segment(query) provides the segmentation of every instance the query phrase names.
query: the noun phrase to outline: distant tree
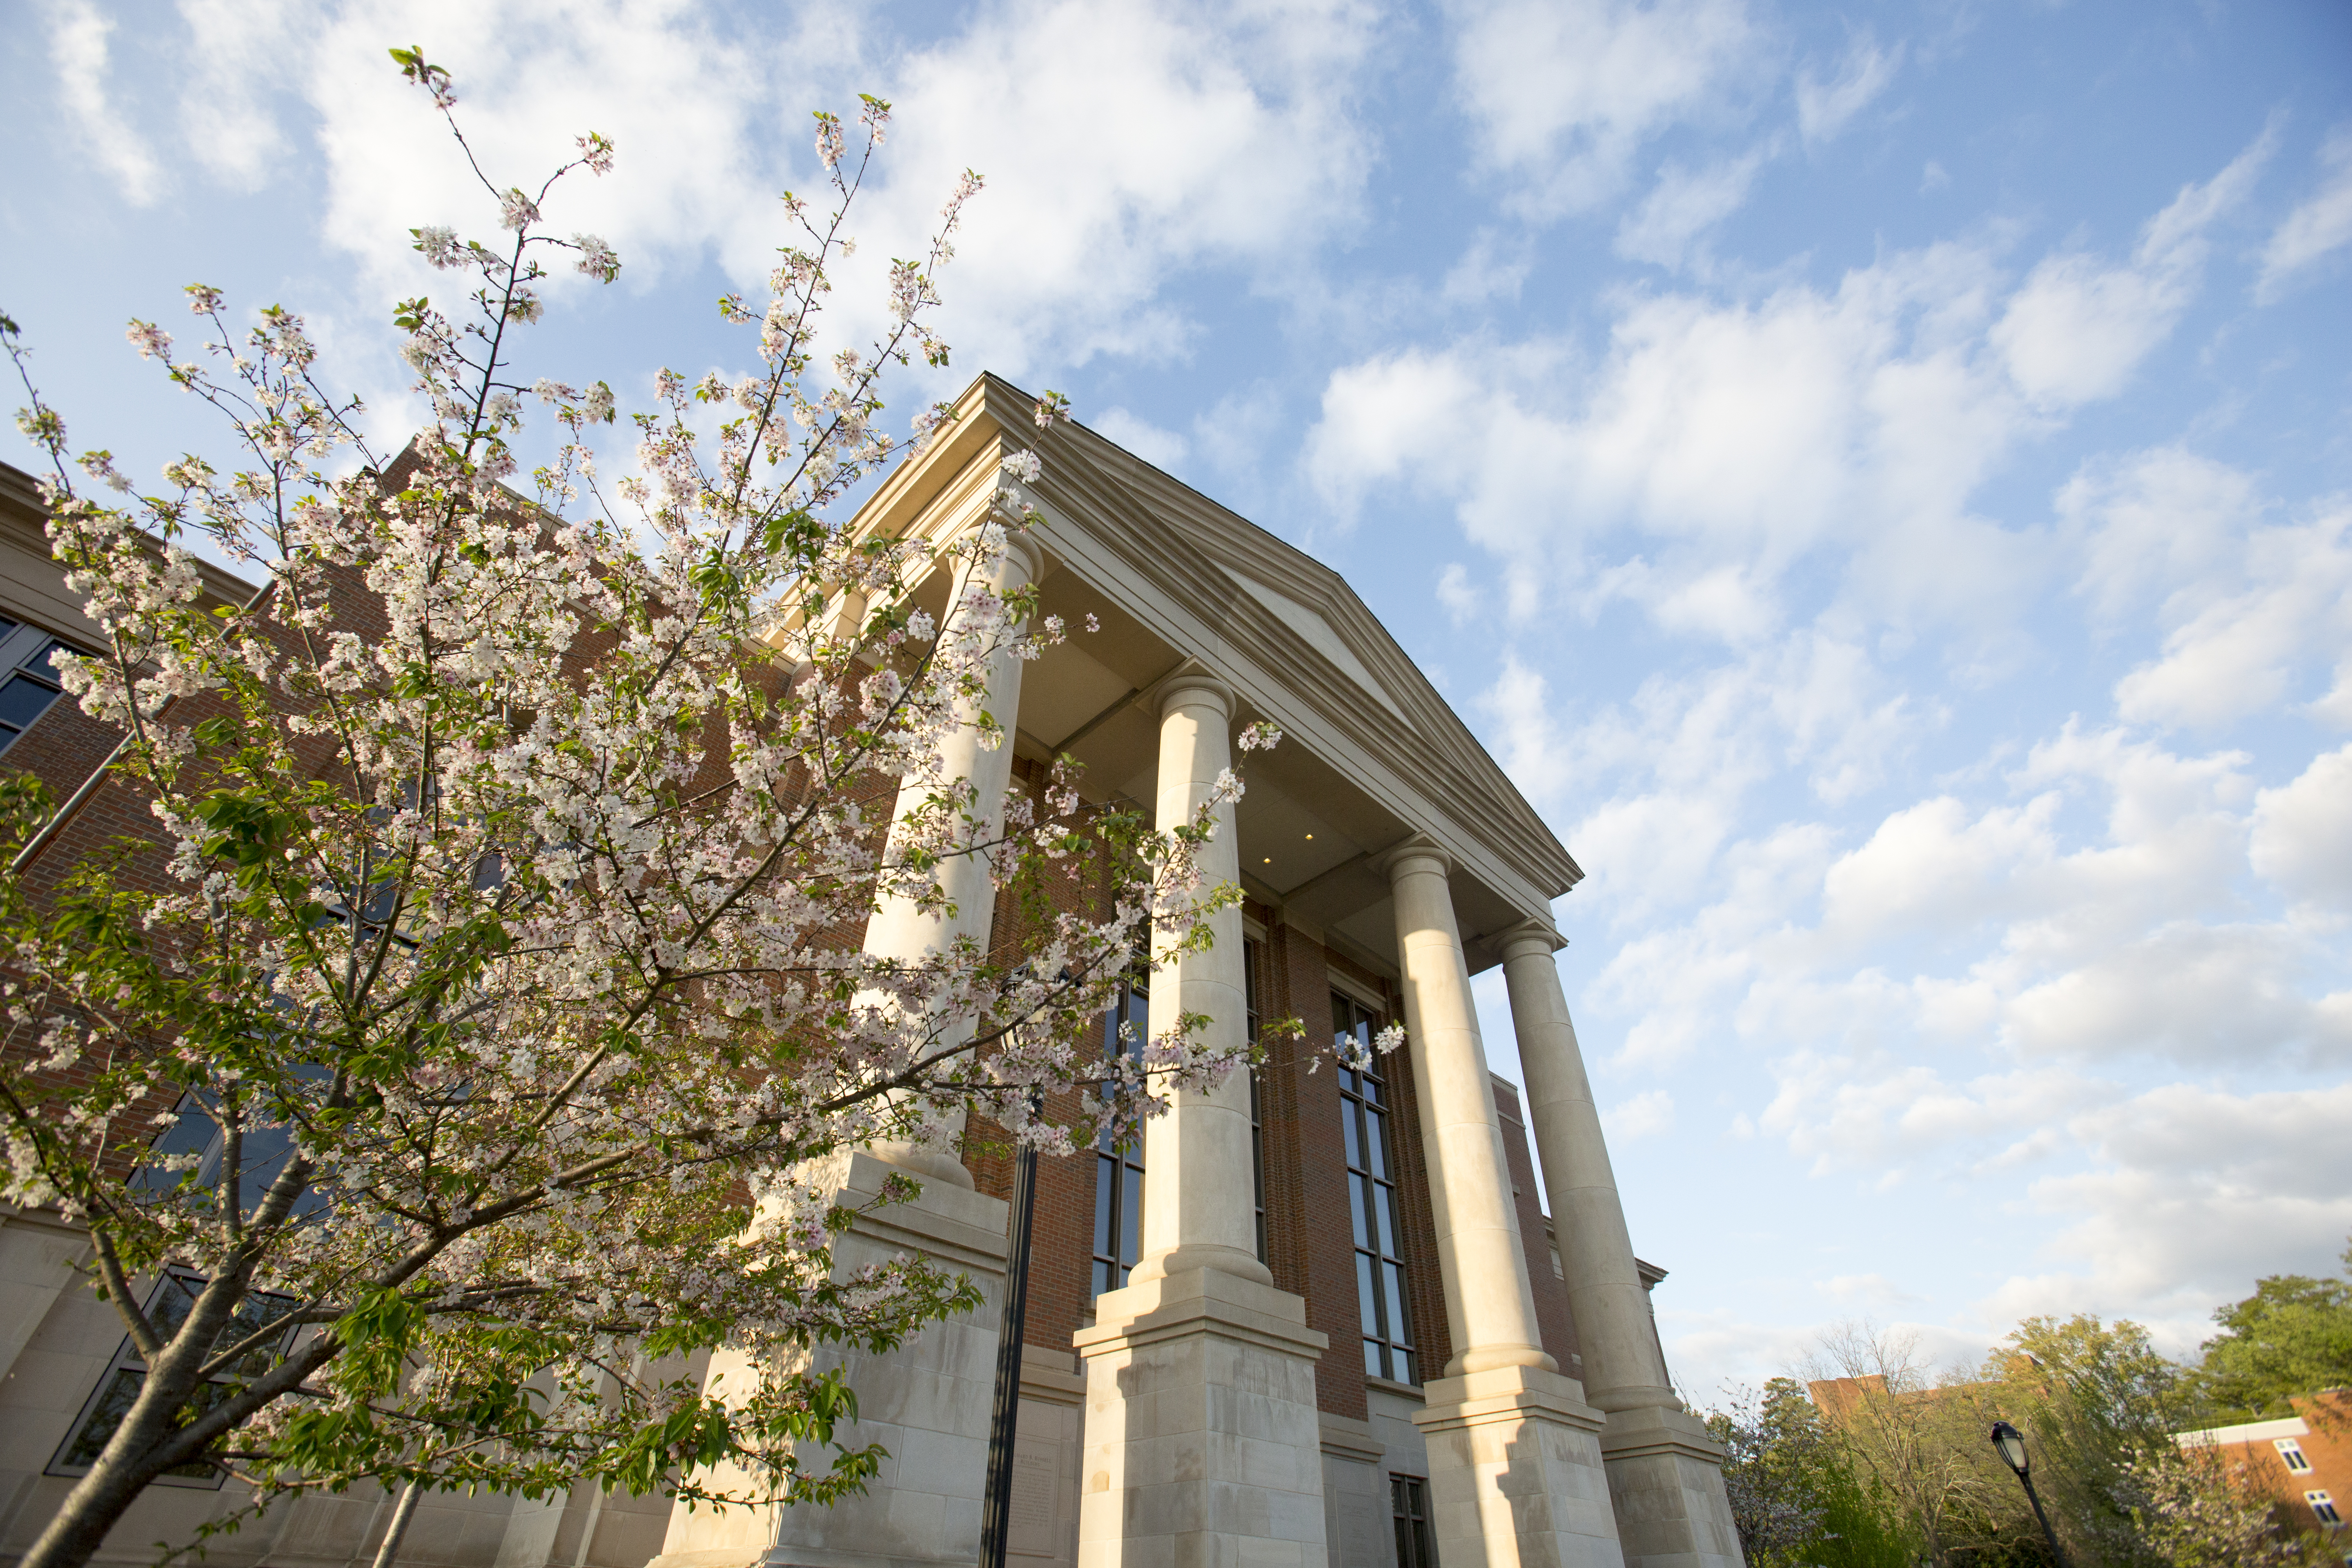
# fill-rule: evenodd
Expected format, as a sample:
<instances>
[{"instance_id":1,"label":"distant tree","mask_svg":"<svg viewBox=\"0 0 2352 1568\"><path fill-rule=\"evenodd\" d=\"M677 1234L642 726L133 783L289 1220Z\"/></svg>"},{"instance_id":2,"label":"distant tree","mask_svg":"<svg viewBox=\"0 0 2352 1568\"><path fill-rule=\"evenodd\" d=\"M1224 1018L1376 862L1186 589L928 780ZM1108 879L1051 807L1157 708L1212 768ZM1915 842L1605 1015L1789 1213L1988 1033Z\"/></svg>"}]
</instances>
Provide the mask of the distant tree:
<instances>
[{"instance_id":1,"label":"distant tree","mask_svg":"<svg viewBox=\"0 0 2352 1568\"><path fill-rule=\"evenodd\" d=\"M1980 1363L1937 1372L1919 1362L1913 1337L1850 1324L1829 1334L1811 1373L1850 1379L1822 1424L1860 1484L1859 1502L1885 1499L1937 1568L2025 1568L2052 1561L2024 1492L1987 1440L1991 1423L2007 1419L2027 1436L2035 1485L2073 1568L2292 1568L2341 1561L2231 1467L2182 1453L2174 1435L2200 1420L2200 1375L2164 1358L2139 1323L2080 1315L2025 1319ZM2253 1300L2216 1316L2254 1326L2243 1342L2266 1346L2283 1365L2323 1366L2332 1295L2317 1282L2271 1279ZM1818 1519L1819 1538L1792 1555L1749 1557L1762 1568L1797 1563L1860 1564L1886 1560L1857 1552L1833 1557L1822 1547L1850 1531L1834 1492L1817 1480L1801 1493ZM1778 1436L1794 1424L1785 1410L1777 1423L1757 1415L1749 1441L1734 1447L1734 1468L1762 1480L1805 1449ZM1813 1463L1809 1475L1834 1476L1836 1468ZM2277 1351L2284 1344L2304 1354L2297 1363ZM1745 1436L1727 1419L1727 1437Z\"/></svg>"},{"instance_id":2,"label":"distant tree","mask_svg":"<svg viewBox=\"0 0 2352 1568\"><path fill-rule=\"evenodd\" d=\"M2291 1398L2326 1388L2352 1386L2352 1279L2282 1275L2261 1279L2252 1295L2215 1311L2214 1318L2223 1331L2205 1342L2195 1385L2206 1419L2214 1425L2292 1415ZM2347 1275L2352 1275L2352 1247L2344 1255Z\"/></svg>"},{"instance_id":3,"label":"distant tree","mask_svg":"<svg viewBox=\"0 0 2352 1568\"><path fill-rule=\"evenodd\" d=\"M1790 1380L1777 1377L1767 1384L1760 1407L1752 1390L1735 1390L1728 1409L1708 1414L1706 1426L1727 1451L1724 1476L1733 1519L1748 1568L1773 1568L1820 1535L1823 1513L1811 1479L1822 1441L1816 1422L1789 1419L1781 1394L1794 1386ZM1799 1398L1809 1415L1811 1406Z\"/></svg>"},{"instance_id":4,"label":"distant tree","mask_svg":"<svg viewBox=\"0 0 2352 1568\"><path fill-rule=\"evenodd\" d=\"M1956 1568L1955 1544L1981 1535L1983 1521L1999 1513L2002 1504L1982 1463L1967 1436L1978 1415L1973 1407L1942 1395L1944 1380L1919 1354L1916 1334L1850 1322L1823 1335L1822 1350L1806 1370L1810 1379L1852 1379L1853 1398L1831 1414L1863 1482L1888 1500L1913 1531L1920 1552L1938 1568Z\"/></svg>"},{"instance_id":5,"label":"distant tree","mask_svg":"<svg viewBox=\"0 0 2352 1568\"><path fill-rule=\"evenodd\" d=\"M1708 1426L1728 1451L1724 1478L1748 1568L1909 1568L1914 1560L1907 1534L1885 1497L1864 1484L1839 1434L1825 1424L1797 1382L1785 1376L1768 1380L1760 1399L1746 1389L1735 1391L1727 1409L1708 1415Z\"/></svg>"},{"instance_id":6,"label":"distant tree","mask_svg":"<svg viewBox=\"0 0 2352 1568\"><path fill-rule=\"evenodd\" d=\"M2044 1316L2026 1319L1994 1349L1973 1376L1954 1385L1952 1396L1973 1410L1974 1418L1963 1434L1990 1480L1983 1531L1990 1541L2032 1545L2040 1530L2021 1492L1990 1450L1987 1434L1993 1420L2007 1419L2028 1436L2037 1488L2070 1556L2084 1563L2151 1565L2166 1561L2143 1541L2134 1518L2140 1495L2136 1468L2168 1459L2187 1409L2183 1370L2156 1352L2144 1327L2129 1321L2104 1321L2093 1313L2063 1320Z\"/></svg>"}]
</instances>

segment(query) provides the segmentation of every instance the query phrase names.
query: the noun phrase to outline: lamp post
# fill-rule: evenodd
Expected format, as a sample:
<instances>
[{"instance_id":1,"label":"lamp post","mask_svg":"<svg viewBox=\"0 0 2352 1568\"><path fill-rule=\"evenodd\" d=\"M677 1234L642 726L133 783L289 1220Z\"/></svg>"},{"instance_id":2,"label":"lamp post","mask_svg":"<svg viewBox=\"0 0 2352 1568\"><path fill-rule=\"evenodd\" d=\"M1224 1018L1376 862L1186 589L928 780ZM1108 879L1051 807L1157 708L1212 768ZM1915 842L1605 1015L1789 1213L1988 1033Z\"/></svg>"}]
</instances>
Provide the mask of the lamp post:
<instances>
[{"instance_id":1,"label":"lamp post","mask_svg":"<svg viewBox=\"0 0 2352 1568\"><path fill-rule=\"evenodd\" d=\"M1006 1568L1016 1421L1022 1372L1030 1243L1034 1215L1037 1154L1034 1146L1024 1142L1017 1152L1008 1230L1008 1268L1000 1321L999 1352L993 1396L984 1498L980 1568ZM1033 1118L1038 1110L1039 1098L1034 1089L1030 1100Z\"/></svg>"},{"instance_id":2,"label":"lamp post","mask_svg":"<svg viewBox=\"0 0 2352 1568\"><path fill-rule=\"evenodd\" d=\"M2066 1568L2066 1560L2030 1478L2030 1460L2022 1434L2006 1420L1995 1422L1990 1431L1990 1439L2000 1458L2017 1476L2024 1489L2047 1541L2053 1559L2061 1568Z\"/></svg>"}]
</instances>

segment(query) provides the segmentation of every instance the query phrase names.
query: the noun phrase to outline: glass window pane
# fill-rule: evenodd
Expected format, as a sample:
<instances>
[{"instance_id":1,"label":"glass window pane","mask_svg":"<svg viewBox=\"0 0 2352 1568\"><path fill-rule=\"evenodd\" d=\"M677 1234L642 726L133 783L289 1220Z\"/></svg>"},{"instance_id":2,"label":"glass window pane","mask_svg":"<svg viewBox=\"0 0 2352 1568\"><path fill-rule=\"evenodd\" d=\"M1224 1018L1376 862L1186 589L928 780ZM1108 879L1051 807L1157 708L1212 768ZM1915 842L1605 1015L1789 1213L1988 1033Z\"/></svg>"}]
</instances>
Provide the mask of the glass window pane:
<instances>
[{"instance_id":1,"label":"glass window pane","mask_svg":"<svg viewBox=\"0 0 2352 1568\"><path fill-rule=\"evenodd\" d=\"M1383 1350L1376 1340L1365 1340L1363 1343L1365 1369L1368 1375L1377 1377L1385 1377Z\"/></svg>"},{"instance_id":2,"label":"glass window pane","mask_svg":"<svg viewBox=\"0 0 2352 1568\"><path fill-rule=\"evenodd\" d=\"M63 650L63 645L52 639L46 644L36 657L23 661L18 668L37 674L53 684L61 684L61 679L53 660L55 655Z\"/></svg>"},{"instance_id":3,"label":"glass window pane","mask_svg":"<svg viewBox=\"0 0 2352 1568\"><path fill-rule=\"evenodd\" d=\"M239 1174L238 1192L241 1209L248 1214L256 1209L293 1151L289 1130L276 1126L249 1127L243 1137L241 1154L245 1168Z\"/></svg>"},{"instance_id":4,"label":"glass window pane","mask_svg":"<svg viewBox=\"0 0 2352 1568\"><path fill-rule=\"evenodd\" d=\"M1364 1117L1367 1148L1364 1167L1374 1174L1385 1178L1392 1176L1386 1156L1383 1127L1384 1116L1367 1109Z\"/></svg>"},{"instance_id":5,"label":"glass window pane","mask_svg":"<svg viewBox=\"0 0 2352 1568\"><path fill-rule=\"evenodd\" d=\"M118 1367L101 1396L57 1462L60 1468L86 1468L93 1464L130 1410L145 1378L143 1369Z\"/></svg>"},{"instance_id":6,"label":"glass window pane","mask_svg":"<svg viewBox=\"0 0 2352 1568\"><path fill-rule=\"evenodd\" d=\"M1384 1104L1384 1079L1370 1073L1362 1074L1362 1092L1368 1105L1378 1106Z\"/></svg>"},{"instance_id":7,"label":"glass window pane","mask_svg":"<svg viewBox=\"0 0 2352 1568\"><path fill-rule=\"evenodd\" d=\"M1360 1312L1361 1331L1369 1336L1377 1337L1381 1331L1372 1261L1367 1255L1359 1252L1356 1256L1360 1291Z\"/></svg>"},{"instance_id":8,"label":"glass window pane","mask_svg":"<svg viewBox=\"0 0 2352 1568\"><path fill-rule=\"evenodd\" d=\"M1390 1339L1396 1343L1410 1343L1412 1340L1401 1266L1392 1262L1381 1265L1385 1277L1386 1299L1389 1319Z\"/></svg>"},{"instance_id":9,"label":"glass window pane","mask_svg":"<svg viewBox=\"0 0 2352 1568\"><path fill-rule=\"evenodd\" d=\"M1111 1256L1114 1243L1112 1230L1115 1214L1114 1193L1117 1160L1097 1155L1097 1187L1096 1198L1094 1253L1098 1256Z\"/></svg>"},{"instance_id":10,"label":"glass window pane","mask_svg":"<svg viewBox=\"0 0 2352 1568\"><path fill-rule=\"evenodd\" d=\"M1342 1099L1342 1120L1347 1164L1352 1168L1363 1168L1363 1163L1359 1141L1357 1107L1353 1103Z\"/></svg>"},{"instance_id":11,"label":"glass window pane","mask_svg":"<svg viewBox=\"0 0 2352 1568\"><path fill-rule=\"evenodd\" d=\"M1108 1278L1111 1265L1098 1259L1093 1264L1092 1294L1097 1296L1114 1288Z\"/></svg>"},{"instance_id":12,"label":"glass window pane","mask_svg":"<svg viewBox=\"0 0 2352 1568\"><path fill-rule=\"evenodd\" d=\"M1398 1368L1397 1380L1410 1384L1418 1384L1416 1358L1411 1351L1398 1351L1396 1356Z\"/></svg>"},{"instance_id":13,"label":"glass window pane","mask_svg":"<svg viewBox=\"0 0 2352 1568\"><path fill-rule=\"evenodd\" d=\"M1348 1183L1352 1214L1354 1243L1360 1247L1368 1247L1371 1245L1368 1232L1368 1224L1363 1188L1366 1178L1350 1174Z\"/></svg>"},{"instance_id":14,"label":"glass window pane","mask_svg":"<svg viewBox=\"0 0 2352 1568\"><path fill-rule=\"evenodd\" d=\"M1401 1256L1392 1210L1392 1190L1385 1184L1377 1184L1374 1193L1379 1226L1379 1247L1381 1252L1391 1258ZM1370 1245L1362 1240L1360 1230L1360 1244Z\"/></svg>"},{"instance_id":15,"label":"glass window pane","mask_svg":"<svg viewBox=\"0 0 2352 1568\"><path fill-rule=\"evenodd\" d=\"M47 707L57 695L50 688L25 678L12 677L0 686L0 722L19 728L28 725Z\"/></svg>"},{"instance_id":16,"label":"glass window pane","mask_svg":"<svg viewBox=\"0 0 2352 1568\"><path fill-rule=\"evenodd\" d=\"M294 1310L296 1303L293 1298L273 1294L258 1294L250 1296L238 1307L229 1325L215 1338L215 1350L224 1350L279 1321ZM264 1343L247 1352L226 1373L236 1377L254 1377L269 1369L276 1363L283 1342Z\"/></svg>"},{"instance_id":17,"label":"glass window pane","mask_svg":"<svg viewBox=\"0 0 2352 1568\"><path fill-rule=\"evenodd\" d=\"M193 1308L195 1292L202 1288L201 1282L170 1273L157 1290L148 1308L149 1319L160 1339L168 1340L175 1335Z\"/></svg>"},{"instance_id":18,"label":"glass window pane","mask_svg":"<svg viewBox=\"0 0 2352 1568\"><path fill-rule=\"evenodd\" d=\"M1122 1172L1121 1193L1121 1229L1118 1256L1122 1264L1130 1265L1138 1259L1143 1191L1140 1171L1131 1169Z\"/></svg>"},{"instance_id":19,"label":"glass window pane","mask_svg":"<svg viewBox=\"0 0 2352 1568\"><path fill-rule=\"evenodd\" d=\"M151 1148L159 1158L206 1154L217 1134L217 1126L193 1096L184 1096L176 1110L179 1121L156 1139ZM138 1184L150 1190L169 1190L193 1173L200 1182L204 1177L201 1168L193 1173L170 1170L149 1164L139 1173Z\"/></svg>"}]
</instances>

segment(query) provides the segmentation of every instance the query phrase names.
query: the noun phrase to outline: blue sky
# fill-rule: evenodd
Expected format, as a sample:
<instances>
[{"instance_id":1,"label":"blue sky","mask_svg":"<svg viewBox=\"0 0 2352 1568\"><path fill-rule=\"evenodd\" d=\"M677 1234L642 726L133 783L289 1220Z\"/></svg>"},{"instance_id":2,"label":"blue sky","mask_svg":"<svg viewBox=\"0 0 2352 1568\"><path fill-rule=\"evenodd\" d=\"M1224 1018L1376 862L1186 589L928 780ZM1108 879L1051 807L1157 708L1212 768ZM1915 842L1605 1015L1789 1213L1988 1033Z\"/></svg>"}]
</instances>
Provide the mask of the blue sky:
<instances>
[{"instance_id":1,"label":"blue sky","mask_svg":"<svg viewBox=\"0 0 2352 1568\"><path fill-rule=\"evenodd\" d=\"M1641 1251L1673 1270L1658 1299L1671 1358L1695 1396L1781 1369L1841 1318L1914 1327L1931 1354L1970 1354L2028 1312L2090 1310L2143 1320L2177 1352L2260 1273L2327 1270L2352 1228L2352 12L2338 5L1909 3L1811 8L1758 0L1488 0L1408 11L1368 4L864 5L19 3L0 89L12 174L0 195L0 304L23 324L79 444L109 446L139 476L212 432L121 341L128 315L173 321L184 281L302 310L387 436L413 424L387 301L438 284L406 247L409 226L492 220L384 47L418 42L457 74L470 132L507 179L542 171L592 126L620 143L620 167L552 212L618 247L623 282L559 287L532 351L542 372L644 395L655 368L738 363L710 301L762 277L783 188L814 188L806 113L872 90L898 107L862 256L906 253L961 166L989 176L945 286L956 386L980 367L1069 393L1087 422L1339 568L1485 740L1591 874L1559 906L1564 966ZM1499 983L1479 990L1496 1065L1515 1070ZM874 296L847 289L842 327L875 321Z\"/></svg>"}]
</instances>

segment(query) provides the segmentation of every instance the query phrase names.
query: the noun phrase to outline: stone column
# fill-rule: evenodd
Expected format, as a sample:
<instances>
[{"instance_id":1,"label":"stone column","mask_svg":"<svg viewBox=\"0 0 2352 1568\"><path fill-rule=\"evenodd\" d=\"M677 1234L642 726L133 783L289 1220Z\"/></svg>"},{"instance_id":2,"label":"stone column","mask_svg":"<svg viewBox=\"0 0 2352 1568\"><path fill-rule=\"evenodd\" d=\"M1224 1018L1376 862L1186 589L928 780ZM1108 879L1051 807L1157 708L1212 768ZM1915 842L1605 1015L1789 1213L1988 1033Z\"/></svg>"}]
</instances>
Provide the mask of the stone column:
<instances>
[{"instance_id":1,"label":"stone column","mask_svg":"<svg viewBox=\"0 0 2352 1568\"><path fill-rule=\"evenodd\" d=\"M1255 1255L1249 1088L1245 1075L1236 1070L1210 1090L1173 1089L1170 1111L1144 1127L1144 1197L1140 1257L1130 1279L1144 1282L1205 1267L1269 1286L1273 1276ZM1180 673L1159 693L1161 712L1155 826L1163 834L1191 822L1231 763L1232 697L1227 688L1204 673ZM1235 904L1210 917L1213 943L1206 952L1180 954L1153 972L1148 1025L1155 1036L1171 1027L1183 1012L1207 1016L1205 1041L1230 1049L1242 1046L1247 1027L1242 913ZM1199 851L1199 868L1209 887L1238 883L1239 863L1234 802L1217 807L1215 834ZM1157 932L1155 958L1164 958L1175 939Z\"/></svg>"},{"instance_id":2,"label":"stone column","mask_svg":"<svg viewBox=\"0 0 2352 1568\"><path fill-rule=\"evenodd\" d=\"M812 1163L807 1178L859 1215L850 1231L832 1243L837 1274L907 1254L920 1254L974 1280L985 1298L977 1310L929 1327L887 1355L820 1347L801 1364L842 1367L859 1397L859 1418L842 1440L881 1443L891 1455L867 1489L828 1509L673 1509L657 1568L950 1568L976 1561L1007 1240L1007 1204L978 1193L953 1144L964 1120L960 1110L925 1140L886 1142ZM1023 660L1001 652L990 667L986 690L944 742L943 776L972 781L977 835L987 838L1001 820L1010 773ZM953 912L926 913L909 900L886 898L867 922L866 952L918 960L967 935L985 945L991 933L994 894L989 868L977 855L948 860L939 872ZM971 571L999 594L1034 579L1043 559L1034 543L1016 535L998 562L960 564L950 604L959 604ZM703 1384L720 1398L747 1383L751 1368L741 1352L727 1348L713 1354ZM894 1169L917 1174L924 1188L916 1200L883 1205L879 1195ZM912 781L902 788L894 821L903 821L930 789ZM983 748L976 720L984 709L1003 731L999 745ZM719 1480L750 1490L752 1478L730 1475Z\"/></svg>"},{"instance_id":3,"label":"stone column","mask_svg":"<svg viewBox=\"0 0 2352 1568\"><path fill-rule=\"evenodd\" d=\"M1597 1436L1604 1420L1542 1348L1494 1099L1449 886L1450 859L1435 843L1417 835L1384 858L1392 889L1409 1042L1444 1291L1455 1350L1444 1374L1426 1384L1427 1404L1414 1418L1427 1440L1438 1557L1450 1567L1615 1568L1622 1563Z\"/></svg>"},{"instance_id":4,"label":"stone column","mask_svg":"<svg viewBox=\"0 0 2352 1568\"><path fill-rule=\"evenodd\" d=\"M1018 710L1024 661L1008 650L1000 650L989 665L986 695L960 714L963 721L942 742L942 777L970 780L974 787L975 837L991 837L1002 820L1013 753L1012 736ZM979 855L965 855L944 861L937 873L952 911L927 911L909 900L885 896L868 921L863 950L869 954L912 960L940 952L966 934L985 947L991 936L994 898L990 865ZM881 1141L872 1147L877 1156L922 1177L971 1190L973 1184L954 1146L966 1117L961 1110L945 1118L930 1139ZM975 577L999 595L1034 580L1042 563L1041 552L1025 536L1014 535L995 563L959 563L942 637L953 630L968 584ZM910 779L903 787L894 811L893 847L902 822L923 803L932 785ZM997 721L1001 732L996 746L983 746L978 714L983 710Z\"/></svg>"},{"instance_id":5,"label":"stone column","mask_svg":"<svg viewBox=\"0 0 2352 1568\"><path fill-rule=\"evenodd\" d=\"M1674 1394L1658 1347L1597 1111L1553 956L1560 941L1545 922L1528 921L1503 939L1506 978L1528 1093L1528 1112L1561 1251L1581 1353L1587 1398L1608 1416L1601 1444L1627 1563L1637 1568L1737 1568L1742 1558L1721 1475L1722 1451Z\"/></svg>"},{"instance_id":6,"label":"stone column","mask_svg":"<svg viewBox=\"0 0 2352 1568\"><path fill-rule=\"evenodd\" d=\"M1146 1131L1143 1254L1125 1288L1097 1298L1095 1325L1075 1336L1087 1374L1079 1517L1078 1568L1326 1568L1324 1505L1314 1370L1328 1339L1307 1327L1302 1298L1276 1289L1255 1256L1247 1082L1237 1071L1210 1092L1180 1092ZM1230 760L1231 691L1198 669L1181 672L1162 686L1157 824L1163 830L1190 819ZM1180 1009L1207 1015L1213 1034L1237 1042L1245 1027L1241 919L1236 908L1212 920L1213 947L1180 957L1154 975L1150 1013L1154 1032L1170 1026ZM1211 885L1237 879L1236 828L1228 805L1202 858Z\"/></svg>"}]
</instances>

